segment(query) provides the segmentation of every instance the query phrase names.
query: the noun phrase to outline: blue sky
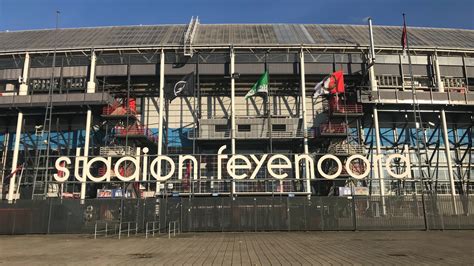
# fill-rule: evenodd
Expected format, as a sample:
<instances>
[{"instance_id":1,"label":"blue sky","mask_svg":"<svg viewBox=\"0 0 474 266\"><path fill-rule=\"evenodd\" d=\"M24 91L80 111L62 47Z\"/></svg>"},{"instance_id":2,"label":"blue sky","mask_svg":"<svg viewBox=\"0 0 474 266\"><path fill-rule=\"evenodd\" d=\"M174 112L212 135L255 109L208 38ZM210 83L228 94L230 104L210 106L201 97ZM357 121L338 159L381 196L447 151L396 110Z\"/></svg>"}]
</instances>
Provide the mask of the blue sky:
<instances>
[{"instance_id":1,"label":"blue sky","mask_svg":"<svg viewBox=\"0 0 474 266\"><path fill-rule=\"evenodd\" d=\"M406 12L409 26L420 26L474 29L474 0L348 0L344 1L338 0L323 1L317 0L165 0L13 0L0 0L0 31L15 30L54 28L55 22L55 10L61 10L60 24L61 28L82 27L151 24L180 24L187 23L192 15L199 16L202 23L305 23L328 24L365 24L364 18L370 16L374 18L374 24L385 25L400 25L402 20L401 13Z\"/></svg>"}]
</instances>

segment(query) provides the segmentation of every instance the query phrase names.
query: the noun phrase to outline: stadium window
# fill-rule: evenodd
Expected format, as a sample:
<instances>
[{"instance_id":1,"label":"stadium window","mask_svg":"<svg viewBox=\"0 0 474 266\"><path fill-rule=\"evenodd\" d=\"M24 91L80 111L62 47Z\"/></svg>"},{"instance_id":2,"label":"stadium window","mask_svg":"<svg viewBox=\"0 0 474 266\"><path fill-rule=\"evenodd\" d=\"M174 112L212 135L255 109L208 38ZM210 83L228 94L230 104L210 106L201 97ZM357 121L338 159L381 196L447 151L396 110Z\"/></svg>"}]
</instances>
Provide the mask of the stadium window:
<instances>
[{"instance_id":1,"label":"stadium window","mask_svg":"<svg viewBox=\"0 0 474 266\"><path fill-rule=\"evenodd\" d=\"M251 125L238 125L238 131L241 132L250 132L251 130Z\"/></svg>"},{"instance_id":2,"label":"stadium window","mask_svg":"<svg viewBox=\"0 0 474 266\"><path fill-rule=\"evenodd\" d=\"M215 132L227 132L228 130L228 129L227 125L215 125Z\"/></svg>"},{"instance_id":3,"label":"stadium window","mask_svg":"<svg viewBox=\"0 0 474 266\"><path fill-rule=\"evenodd\" d=\"M272 131L277 132L285 132L286 130L286 124L273 124L272 127Z\"/></svg>"}]
</instances>

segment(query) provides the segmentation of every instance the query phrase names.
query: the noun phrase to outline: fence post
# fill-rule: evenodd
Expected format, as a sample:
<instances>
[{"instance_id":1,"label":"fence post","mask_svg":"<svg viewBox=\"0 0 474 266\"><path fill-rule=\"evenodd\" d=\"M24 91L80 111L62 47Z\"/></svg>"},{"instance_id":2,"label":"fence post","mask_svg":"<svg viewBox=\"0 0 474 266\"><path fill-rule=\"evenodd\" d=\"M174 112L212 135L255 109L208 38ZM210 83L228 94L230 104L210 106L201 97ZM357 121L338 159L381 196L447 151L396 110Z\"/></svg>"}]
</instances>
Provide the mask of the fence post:
<instances>
[{"instance_id":1,"label":"fence post","mask_svg":"<svg viewBox=\"0 0 474 266\"><path fill-rule=\"evenodd\" d=\"M353 229L354 227L353 231L357 231L357 225L356 208L356 204L355 197L352 192L352 197L351 195L352 201L352 213L353 225Z\"/></svg>"},{"instance_id":2,"label":"fence post","mask_svg":"<svg viewBox=\"0 0 474 266\"><path fill-rule=\"evenodd\" d=\"M257 206L256 197L254 197L254 231L257 232Z\"/></svg>"},{"instance_id":3,"label":"fence post","mask_svg":"<svg viewBox=\"0 0 474 266\"><path fill-rule=\"evenodd\" d=\"M180 197L180 217L179 222L180 220L180 226L183 222L183 198Z\"/></svg>"},{"instance_id":4,"label":"fence post","mask_svg":"<svg viewBox=\"0 0 474 266\"><path fill-rule=\"evenodd\" d=\"M286 199L286 206L288 221L288 231L291 231L291 223L290 208L289 197L286 197L287 201ZM280 196L281 198L281 195Z\"/></svg>"},{"instance_id":5,"label":"fence post","mask_svg":"<svg viewBox=\"0 0 474 266\"><path fill-rule=\"evenodd\" d=\"M427 215L426 208L425 195L423 194L425 194L422 190L421 195L422 193L422 204L423 214L425 229L426 232L427 230L428 232L429 228L427 220ZM423 184L420 185L423 187Z\"/></svg>"},{"instance_id":6,"label":"fence post","mask_svg":"<svg viewBox=\"0 0 474 266\"><path fill-rule=\"evenodd\" d=\"M47 234L50 234L50 228L51 220L52 204L52 198L49 198L49 206L48 217L47 230Z\"/></svg>"},{"instance_id":7,"label":"fence post","mask_svg":"<svg viewBox=\"0 0 474 266\"><path fill-rule=\"evenodd\" d=\"M119 237L117 238L121 239L121 235L122 229L121 231L122 227L122 223L120 221L119 226Z\"/></svg>"},{"instance_id":8,"label":"fence post","mask_svg":"<svg viewBox=\"0 0 474 266\"><path fill-rule=\"evenodd\" d=\"M148 223L146 223L145 228L146 239L148 239Z\"/></svg>"},{"instance_id":9,"label":"fence post","mask_svg":"<svg viewBox=\"0 0 474 266\"><path fill-rule=\"evenodd\" d=\"M321 207L320 214L321 212L321 230L324 231L325 231L325 216L324 214L325 210L324 201L322 197L318 197L319 202Z\"/></svg>"}]
</instances>

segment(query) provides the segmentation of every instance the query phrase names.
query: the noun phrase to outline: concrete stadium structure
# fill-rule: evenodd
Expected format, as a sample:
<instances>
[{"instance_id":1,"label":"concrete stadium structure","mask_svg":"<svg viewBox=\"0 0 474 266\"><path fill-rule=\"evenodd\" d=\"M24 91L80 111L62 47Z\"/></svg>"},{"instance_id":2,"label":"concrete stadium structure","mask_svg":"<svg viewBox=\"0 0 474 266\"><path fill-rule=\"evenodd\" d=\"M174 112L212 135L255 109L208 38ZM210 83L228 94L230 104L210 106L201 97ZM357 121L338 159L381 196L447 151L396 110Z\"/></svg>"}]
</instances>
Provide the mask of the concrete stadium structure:
<instances>
[{"instance_id":1,"label":"concrete stadium structure","mask_svg":"<svg viewBox=\"0 0 474 266\"><path fill-rule=\"evenodd\" d=\"M359 25L245 24L206 25L193 18L188 25L134 26L0 32L0 122L2 199L11 203L21 199L76 198L83 200L99 197L106 191L120 189L126 197L139 198L177 196L194 197L293 196L378 196L381 214L387 213L385 197L432 194L445 195L453 214L472 214L470 194L473 188L474 159L472 153L474 114L474 30L408 27L410 54L404 56L400 42L402 27L374 26L374 53L372 57L368 26ZM112 177L111 182L82 182L70 179L60 184L54 180L56 158L61 156L84 157L134 155L137 147L148 147L150 155L167 155L176 163L180 154L194 154L198 164L178 164L176 173L164 183L150 178L140 182L122 182ZM327 180L318 173L311 180L307 166L293 164L293 170L279 170L288 174L285 180L274 180L263 170L258 172L255 179L234 180L227 174L217 180L218 168L216 154L222 145L227 145L226 154L280 154L304 154L316 159L326 154L336 155L344 165L349 156L359 154L370 162L368 176L361 180L352 178L351 173L363 173L367 169L359 162L352 162L349 171L344 166L336 179ZM336 70L343 70L346 89L336 105L331 104L331 96L313 97L315 84ZM393 178L382 166L386 162L374 160L376 155L389 155L395 153L408 154L411 162L409 176L403 179ZM245 95L263 72L269 71L269 96L245 99ZM185 75L192 75L193 92L172 100L165 97ZM406 163L394 159L388 166L395 174L407 170ZM327 160L321 165L325 173L336 173L334 161ZM96 175L104 174L103 165L94 163L88 170ZM299 179L294 175L297 168L306 173ZM178 171L184 172L185 178L178 179ZM129 165L121 173L127 175ZM121 107L125 112L114 112ZM74 172L73 162L69 171Z\"/></svg>"}]
</instances>

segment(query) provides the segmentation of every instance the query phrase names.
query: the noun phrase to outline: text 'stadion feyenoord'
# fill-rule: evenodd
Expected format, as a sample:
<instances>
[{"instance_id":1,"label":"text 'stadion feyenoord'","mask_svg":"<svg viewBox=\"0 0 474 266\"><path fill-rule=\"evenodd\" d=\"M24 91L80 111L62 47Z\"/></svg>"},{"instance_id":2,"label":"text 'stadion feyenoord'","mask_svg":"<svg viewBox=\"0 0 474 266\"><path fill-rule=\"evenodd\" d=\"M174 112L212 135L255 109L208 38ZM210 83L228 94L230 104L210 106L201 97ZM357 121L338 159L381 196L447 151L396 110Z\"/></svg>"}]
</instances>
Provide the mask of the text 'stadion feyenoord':
<instances>
[{"instance_id":1,"label":"text 'stadion feyenoord'","mask_svg":"<svg viewBox=\"0 0 474 266\"><path fill-rule=\"evenodd\" d=\"M177 167L172 159L165 155L148 155L149 149L145 148L137 148L135 156L126 156L119 158L112 166L112 157L98 157L90 158L82 156L74 156L74 177L79 181L110 182L112 173L121 181L130 182L148 181L149 176L160 182L170 179L175 173L178 168L178 179L183 179L182 167ZM265 168L270 177L280 180L287 178L289 174L279 170L284 169L291 171L294 165L304 165L308 170L310 180L315 178L315 168L321 176L327 179L336 179L343 170L343 163L336 156L329 154L324 155L316 161L310 156L306 154L297 154L290 158L282 154L264 154L259 157L253 154L247 155L233 155L223 154L226 148L226 144L217 151L217 179L222 179L223 160L227 159L226 168L227 174L236 180L249 179L255 179L260 170ZM385 155L374 155L373 168L376 172L380 161L386 161L381 165L392 178L402 179L409 177L411 173L409 155L391 154L384 159ZM362 155L357 154L349 157L345 163L345 168L349 175L356 179L363 179L369 175L371 167L370 161ZM73 162L70 157L62 156L56 160L55 165L57 172L53 176L58 183L68 181L71 173L68 166ZM198 179L198 161L194 155L179 155L177 164L181 166L186 162L190 161L193 166L192 179ZM337 165L337 171L331 174L325 173L322 168L322 163L326 160L334 160ZM101 176L94 176L90 171L92 164L101 163L106 167L106 172ZM392 162L398 158L405 166L405 171L396 174L390 166ZM350 166L353 160L361 160L365 166L360 169L365 169L364 173L353 172ZM120 169L125 164L134 164L134 171L126 176L122 175ZM302 176L301 167L294 167L295 178L299 180ZM163 163L168 165L166 172L158 171ZM76 155L81 153L79 147Z\"/></svg>"}]
</instances>

